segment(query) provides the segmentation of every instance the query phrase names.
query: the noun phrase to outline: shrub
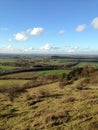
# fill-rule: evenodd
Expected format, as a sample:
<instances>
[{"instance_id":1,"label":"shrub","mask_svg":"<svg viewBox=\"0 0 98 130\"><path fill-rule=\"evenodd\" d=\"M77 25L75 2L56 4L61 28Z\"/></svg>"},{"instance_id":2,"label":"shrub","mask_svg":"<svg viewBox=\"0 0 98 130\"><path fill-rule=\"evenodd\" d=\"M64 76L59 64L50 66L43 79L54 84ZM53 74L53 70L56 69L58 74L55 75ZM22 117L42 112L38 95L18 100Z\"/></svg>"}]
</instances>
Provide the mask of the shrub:
<instances>
[{"instance_id":1,"label":"shrub","mask_svg":"<svg viewBox=\"0 0 98 130\"><path fill-rule=\"evenodd\" d=\"M82 73L82 68L75 68L67 75L67 79L70 80L74 80L80 77L81 71Z\"/></svg>"},{"instance_id":2,"label":"shrub","mask_svg":"<svg viewBox=\"0 0 98 130\"><path fill-rule=\"evenodd\" d=\"M10 101L13 102L15 97L17 97L20 93L25 91L25 88L21 87L17 84L14 84L10 87L9 87L7 91Z\"/></svg>"},{"instance_id":3,"label":"shrub","mask_svg":"<svg viewBox=\"0 0 98 130\"><path fill-rule=\"evenodd\" d=\"M72 80L73 81L78 79L82 77L86 77L91 76L89 75L93 73L97 70L93 67L91 66L83 66L85 67L81 67L77 68L79 67L73 69L67 76L68 81L69 80Z\"/></svg>"}]
</instances>

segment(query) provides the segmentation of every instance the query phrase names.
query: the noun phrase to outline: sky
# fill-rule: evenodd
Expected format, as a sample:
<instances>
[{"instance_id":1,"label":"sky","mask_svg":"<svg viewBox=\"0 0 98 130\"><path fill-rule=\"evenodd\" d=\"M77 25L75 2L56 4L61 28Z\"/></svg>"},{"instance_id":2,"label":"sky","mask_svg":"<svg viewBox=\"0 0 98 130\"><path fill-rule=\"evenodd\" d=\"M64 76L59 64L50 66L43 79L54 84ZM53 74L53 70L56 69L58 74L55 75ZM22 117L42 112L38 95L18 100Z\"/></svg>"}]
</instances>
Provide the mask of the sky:
<instances>
[{"instance_id":1,"label":"sky","mask_svg":"<svg viewBox=\"0 0 98 130\"><path fill-rule=\"evenodd\" d=\"M39 54L98 54L98 0L0 0L0 53L13 53L34 54L38 53Z\"/></svg>"}]
</instances>

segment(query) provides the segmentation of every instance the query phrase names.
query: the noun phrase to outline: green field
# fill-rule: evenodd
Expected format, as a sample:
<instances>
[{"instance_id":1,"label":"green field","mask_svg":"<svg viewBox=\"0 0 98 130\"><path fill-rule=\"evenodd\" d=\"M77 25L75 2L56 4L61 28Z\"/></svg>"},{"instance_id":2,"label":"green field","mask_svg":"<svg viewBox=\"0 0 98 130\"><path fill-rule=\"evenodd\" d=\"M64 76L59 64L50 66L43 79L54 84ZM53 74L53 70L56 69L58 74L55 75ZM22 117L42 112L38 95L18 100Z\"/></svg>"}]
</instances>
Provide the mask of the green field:
<instances>
[{"instance_id":1,"label":"green field","mask_svg":"<svg viewBox=\"0 0 98 130\"><path fill-rule=\"evenodd\" d=\"M0 77L2 80L2 78L5 79L5 78L8 79L6 78L11 79L31 79L32 78L33 79L35 77L39 77L51 75L58 74L66 73L67 74L71 71L69 70L46 70L44 71L29 72L23 72L14 74L10 74L3 76Z\"/></svg>"},{"instance_id":2,"label":"green field","mask_svg":"<svg viewBox=\"0 0 98 130\"><path fill-rule=\"evenodd\" d=\"M0 65L0 71L1 71L5 70L3 71L8 70L12 70L20 67L8 66Z\"/></svg>"},{"instance_id":3,"label":"green field","mask_svg":"<svg viewBox=\"0 0 98 130\"><path fill-rule=\"evenodd\" d=\"M77 65L75 66L82 67L86 65L90 65L96 67L98 67L98 62L81 62Z\"/></svg>"},{"instance_id":4,"label":"green field","mask_svg":"<svg viewBox=\"0 0 98 130\"><path fill-rule=\"evenodd\" d=\"M65 73L67 74L71 71L69 70L47 70L45 71L40 71L42 74L39 76L44 76L56 74L60 74Z\"/></svg>"},{"instance_id":5,"label":"green field","mask_svg":"<svg viewBox=\"0 0 98 130\"><path fill-rule=\"evenodd\" d=\"M17 59L7 58L0 58L0 63L13 62L17 61L15 60Z\"/></svg>"},{"instance_id":6,"label":"green field","mask_svg":"<svg viewBox=\"0 0 98 130\"><path fill-rule=\"evenodd\" d=\"M55 65L65 65L71 63L70 58L69 60L67 59L56 59L58 60L53 60L40 62L40 64Z\"/></svg>"}]
</instances>

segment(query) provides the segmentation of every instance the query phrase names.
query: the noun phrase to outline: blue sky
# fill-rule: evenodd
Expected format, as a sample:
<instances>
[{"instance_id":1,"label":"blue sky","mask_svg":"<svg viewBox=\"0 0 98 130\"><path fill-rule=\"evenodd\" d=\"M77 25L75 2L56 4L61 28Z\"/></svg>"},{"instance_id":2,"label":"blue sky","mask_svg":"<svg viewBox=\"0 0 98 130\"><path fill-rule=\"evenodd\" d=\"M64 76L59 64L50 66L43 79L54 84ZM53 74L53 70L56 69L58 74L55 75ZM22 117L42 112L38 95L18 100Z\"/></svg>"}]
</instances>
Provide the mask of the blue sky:
<instances>
[{"instance_id":1,"label":"blue sky","mask_svg":"<svg viewBox=\"0 0 98 130\"><path fill-rule=\"evenodd\" d=\"M98 0L0 0L0 52L3 53L30 53L59 54L98 54Z\"/></svg>"}]
</instances>

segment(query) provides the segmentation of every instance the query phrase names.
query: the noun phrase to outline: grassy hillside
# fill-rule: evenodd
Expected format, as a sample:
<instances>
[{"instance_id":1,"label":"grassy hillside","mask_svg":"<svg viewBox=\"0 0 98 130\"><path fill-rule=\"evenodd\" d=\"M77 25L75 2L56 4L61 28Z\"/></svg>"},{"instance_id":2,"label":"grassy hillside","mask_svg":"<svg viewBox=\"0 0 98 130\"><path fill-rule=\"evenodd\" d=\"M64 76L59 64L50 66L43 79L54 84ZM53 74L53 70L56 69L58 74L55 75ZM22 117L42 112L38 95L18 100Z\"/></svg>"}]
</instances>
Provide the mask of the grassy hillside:
<instances>
[{"instance_id":1,"label":"grassy hillside","mask_svg":"<svg viewBox=\"0 0 98 130\"><path fill-rule=\"evenodd\" d=\"M93 68L89 68L85 67L87 68L75 69L71 72L59 82L53 83L51 84L34 87L33 84L35 82L31 82L32 86L33 87L27 88L23 85L24 86L20 86L17 84L13 83L10 87L10 89L7 89L3 91L0 88L0 130L32 130L98 130L98 71ZM62 86L59 84L66 81L68 83L67 84Z\"/></svg>"},{"instance_id":2,"label":"grassy hillside","mask_svg":"<svg viewBox=\"0 0 98 130\"><path fill-rule=\"evenodd\" d=\"M98 62L81 62L76 66L81 67L82 67L86 65L91 65L97 68L98 68Z\"/></svg>"}]
</instances>

